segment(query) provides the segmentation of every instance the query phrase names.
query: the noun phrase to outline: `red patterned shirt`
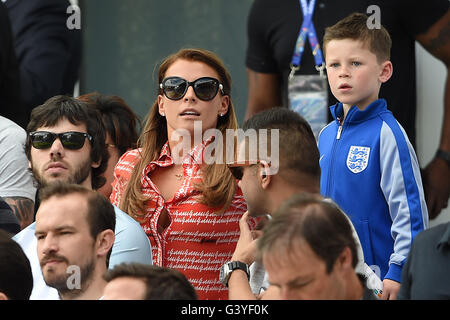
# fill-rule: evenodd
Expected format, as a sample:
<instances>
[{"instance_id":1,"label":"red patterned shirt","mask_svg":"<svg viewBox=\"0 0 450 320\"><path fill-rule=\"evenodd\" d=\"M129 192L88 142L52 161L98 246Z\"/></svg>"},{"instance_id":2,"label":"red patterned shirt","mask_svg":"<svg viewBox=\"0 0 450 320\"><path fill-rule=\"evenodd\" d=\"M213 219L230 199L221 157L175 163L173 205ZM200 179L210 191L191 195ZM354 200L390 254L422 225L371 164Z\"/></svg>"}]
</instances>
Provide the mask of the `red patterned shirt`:
<instances>
[{"instance_id":1,"label":"red patterned shirt","mask_svg":"<svg viewBox=\"0 0 450 320\"><path fill-rule=\"evenodd\" d=\"M176 269L183 273L196 289L199 299L228 299L228 290L219 281L219 272L221 265L230 260L239 236L239 219L247 209L241 190L237 187L235 195L230 206L225 213L219 215L215 209L198 202L201 194L194 189L194 184L202 182L202 174L200 167L204 148L207 142L198 145L184 158L182 164L185 178L181 186L172 199L166 201L155 186L150 177L152 172L158 167L167 167L173 164L168 141L162 149L158 160L150 162L145 168L141 176L142 194L151 199L145 203L145 216L140 222L150 240L152 246L153 264ZM123 155L116 166L111 201L114 205L119 205L132 171L140 156L139 150L135 149L128 152ZM160 233L158 229L158 220L162 210L166 210L171 224ZM251 221L251 228L255 227L255 221Z\"/></svg>"}]
</instances>

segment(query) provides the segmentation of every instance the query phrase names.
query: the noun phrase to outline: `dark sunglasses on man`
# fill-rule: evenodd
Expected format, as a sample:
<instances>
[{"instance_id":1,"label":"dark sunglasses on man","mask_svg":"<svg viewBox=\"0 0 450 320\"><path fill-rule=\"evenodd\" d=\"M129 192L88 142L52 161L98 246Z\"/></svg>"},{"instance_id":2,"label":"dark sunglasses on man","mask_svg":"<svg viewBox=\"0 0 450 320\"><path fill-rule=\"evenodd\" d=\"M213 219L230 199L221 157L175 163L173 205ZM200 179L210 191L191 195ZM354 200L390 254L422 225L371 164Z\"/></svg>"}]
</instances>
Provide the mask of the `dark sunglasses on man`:
<instances>
[{"instance_id":1,"label":"dark sunglasses on man","mask_svg":"<svg viewBox=\"0 0 450 320\"><path fill-rule=\"evenodd\" d=\"M46 131L36 131L28 133L31 140L31 144L34 148L39 149L47 149L51 147L56 139L59 138L63 147L67 149L74 150L81 149L84 145L86 137L91 143L93 137L87 133L73 131L61 133L54 133Z\"/></svg>"},{"instance_id":2,"label":"dark sunglasses on man","mask_svg":"<svg viewBox=\"0 0 450 320\"><path fill-rule=\"evenodd\" d=\"M243 175L244 167L246 167L256 165L260 163L259 159L255 161L248 161L236 162L227 164L228 168L235 179L240 180L242 179Z\"/></svg>"},{"instance_id":3,"label":"dark sunglasses on man","mask_svg":"<svg viewBox=\"0 0 450 320\"><path fill-rule=\"evenodd\" d=\"M190 82L180 77L167 77L160 83L160 87L163 91L166 97L171 100L179 100L183 98L188 90L189 86L192 86L195 93L198 98L203 101L209 101L213 99L217 94L218 90L220 89L222 95L224 95L223 86L217 79L209 77L203 77Z\"/></svg>"}]
</instances>

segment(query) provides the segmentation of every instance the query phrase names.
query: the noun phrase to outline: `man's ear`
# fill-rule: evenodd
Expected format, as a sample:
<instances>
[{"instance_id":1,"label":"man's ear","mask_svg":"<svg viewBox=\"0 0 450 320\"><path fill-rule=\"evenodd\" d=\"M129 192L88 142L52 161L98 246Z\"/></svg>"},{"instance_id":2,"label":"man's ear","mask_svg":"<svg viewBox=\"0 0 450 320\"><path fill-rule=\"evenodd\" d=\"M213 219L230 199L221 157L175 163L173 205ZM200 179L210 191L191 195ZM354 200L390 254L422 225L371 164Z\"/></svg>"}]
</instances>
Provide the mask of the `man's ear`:
<instances>
[{"instance_id":1,"label":"man's ear","mask_svg":"<svg viewBox=\"0 0 450 320\"><path fill-rule=\"evenodd\" d=\"M7 296L2 292L0 292L0 300L9 300Z\"/></svg>"},{"instance_id":2,"label":"man's ear","mask_svg":"<svg viewBox=\"0 0 450 320\"><path fill-rule=\"evenodd\" d=\"M115 240L115 234L113 230L109 229L105 230L104 230L97 235L96 245L97 247L97 255L101 257L103 256L107 257L106 256L113 245Z\"/></svg>"},{"instance_id":3,"label":"man's ear","mask_svg":"<svg viewBox=\"0 0 450 320\"><path fill-rule=\"evenodd\" d=\"M270 164L263 160L261 160L258 165L259 173L258 177L262 188L266 190L269 186L272 180L271 181L272 178Z\"/></svg>"},{"instance_id":4,"label":"man's ear","mask_svg":"<svg viewBox=\"0 0 450 320\"><path fill-rule=\"evenodd\" d=\"M353 262L353 258L352 253L349 247L348 246L343 249L341 253L336 260L334 268L337 268L337 270L354 270L352 263Z\"/></svg>"},{"instance_id":5,"label":"man's ear","mask_svg":"<svg viewBox=\"0 0 450 320\"><path fill-rule=\"evenodd\" d=\"M386 61L381 64L381 72L379 77L379 81L382 83L384 83L388 81L391 77L393 73L393 66L391 62L392 61Z\"/></svg>"}]
</instances>

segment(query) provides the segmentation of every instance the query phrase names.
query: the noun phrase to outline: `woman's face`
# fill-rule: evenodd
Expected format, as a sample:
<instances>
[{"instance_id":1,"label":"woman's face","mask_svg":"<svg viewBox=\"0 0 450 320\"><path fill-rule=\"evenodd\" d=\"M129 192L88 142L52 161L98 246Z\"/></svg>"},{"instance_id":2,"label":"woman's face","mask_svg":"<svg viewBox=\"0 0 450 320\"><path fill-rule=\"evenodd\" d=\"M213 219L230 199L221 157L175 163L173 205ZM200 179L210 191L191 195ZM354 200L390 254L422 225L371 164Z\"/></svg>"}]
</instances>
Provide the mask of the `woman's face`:
<instances>
[{"instance_id":1,"label":"woman's face","mask_svg":"<svg viewBox=\"0 0 450 320\"><path fill-rule=\"evenodd\" d=\"M199 121L198 126L201 122L201 127L202 133L208 129L216 128L218 119L222 113L224 115L228 112L229 102L229 96L220 94L220 89L212 100L204 101L197 97L192 86L189 86L184 96L178 100L173 100L169 99L163 94L158 96L159 113L166 118L169 139L171 139L173 132L178 129L186 129L190 134L192 139L194 139L194 122ZM164 78L173 77L179 77L191 82L203 77L210 77L220 81L219 77L216 71L206 64L201 62L178 59L168 68Z\"/></svg>"}]
</instances>

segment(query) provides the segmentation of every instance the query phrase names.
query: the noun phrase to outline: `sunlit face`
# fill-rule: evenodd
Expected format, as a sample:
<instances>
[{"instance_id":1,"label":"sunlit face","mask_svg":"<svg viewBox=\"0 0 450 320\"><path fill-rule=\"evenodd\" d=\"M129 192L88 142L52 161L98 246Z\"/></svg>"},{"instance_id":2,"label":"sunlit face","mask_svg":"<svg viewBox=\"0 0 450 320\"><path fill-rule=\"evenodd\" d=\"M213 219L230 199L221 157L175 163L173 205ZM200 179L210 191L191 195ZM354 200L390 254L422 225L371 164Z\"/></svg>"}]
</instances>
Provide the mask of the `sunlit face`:
<instances>
[{"instance_id":1,"label":"sunlit face","mask_svg":"<svg viewBox=\"0 0 450 320\"><path fill-rule=\"evenodd\" d=\"M247 166L243 168L243 174L242 178L238 183L238 185L241 189L245 200L247 204L247 210L249 211L249 215L253 217L264 215L268 213L264 206L264 191L259 184L258 176L257 165L253 165L251 166Z\"/></svg>"},{"instance_id":2,"label":"sunlit face","mask_svg":"<svg viewBox=\"0 0 450 320\"><path fill-rule=\"evenodd\" d=\"M49 149L37 149L32 146L30 151L31 157L30 166L33 172L34 177L40 184L44 185L56 181L62 181L82 185L91 189L91 169L98 167L100 163L93 163L90 156L91 150L90 142L86 139L85 143L81 149L75 150L65 149L58 138L57 138ZM41 127L34 131L47 131L55 133L61 133L70 131L74 131L88 133L85 124L74 125L66 119L61 119L54 127Z\"/></svg>"},{"instance_id":3,"label":"sunlit face","mask_svg":"<svg viewBox=\"0 0 450 320\"><path fill-rule=\"evenodd\" d=\"M244 140L239 144L237 159L242 162L247 160L249 164L241 167L242 173L242 179L238 181L238 185L241 189L245 200L247 204L247 210L249 211L249 215L253 217L264 215L269 213L265 208L265 193L263 188L261 187L258 175L258 164L255 164L257 159L256 155L251 155L247 147L248 145Z\"/></svg>"},{"instance_id":4,"label":"sunlit face","mask_svg":"<svg viewBox=\"0 0 450 320\"><path fill-rule=\"evenodd\" d=\"M104 290L104 300L144 300L146 295L146 285L143 279L131 277L118 277L108 282Z\"/></svg>"},{"instance_id":5,"label":"sunlit face","mask_svg":"<svg viewBox=\"0 0 450 320\"><path fill-rule=\"evenodd\" d=\"M109 134L107 134L106 141L107 148L109 156L107 167L103 175L106 180L105 184L97 190L108 198L109 198L112 191L112 184L114 181L114 169L121 155L119 149L114 144Z\"/></svg>"},{"instance_id":6,"label":"sunlit face","mask_svg":"<svg viewBox=\"0 0 450 320\"><path fill-rule=\"evenodd\" d=\"M388 61L379 63L375 54L370 51L361 41L350 39L344 39L340 40L332 40L326 44L326 66L328 78L331 90L336 99L343 103L346 110L355 104L360 110L364 110L369 104L378 99L378 94L382 83L387 81L390 76L385 69L388 64L392 68L392 64Z\"/></svg>"},{"instance_id":7,"label":"sunlit face","mask_svg":"<svg viewBox=\"0 0 450 320\"><path fill-rule=\"evenodd\" d=\"M159 113L165 116L167 123L168 137L171 138L174 131L178 129L184 129L188 131L194 140L194 121L201 121L202 134L207 129L216 128L218 120L221 114L227 114L229 105L229 96L223 95L219 92L211 101L202 101L196 95L192 86L190 86L187 91L184 97L179 100L170 100L163 94L158 96ZM175 76L180 77L189 81L194 81L202 77L211 77L221 81L216 71L205 63L178 59L166 70L165 78Z\"/></svg>"},{"instance_id":8,"label":"sunlit face","mask_svg":"<svg viewBox=\"0 0 450 320\"><path fill-rule=\"evenodd\" d=\"M69 267L74 266L79 267L81 272L80 280L81 286L91 279L95 266L96 257L95 248L95 239L92 238L87 220L87 212L88 208L86 198L79 194L71 194L64 196L53 196L41 203L36 216L36 226L35 233L37 240L37 252L43 276L46 283L50 286L55 288L61 293L72 289L67 282L68 277L73 273Z\"/></svg>"},{"instance_id":9,"label":"sunlit face","mask_svg":"<svg viewBox=\"0 0 450 320\"><path fill-rule=\"evenodd\" d=\"M281 299L286 300L306 300L339 299L345 299L345 294L343 282L339 268L334 267L330 274L327 274L325 262L318 257L304 241L300 241L293 244L293 250L286 252L286 249L281 249L274 252L268 252L263 255L263 263L268 274L270 283L280 289Z\"/></svg>"}]
</instances>

